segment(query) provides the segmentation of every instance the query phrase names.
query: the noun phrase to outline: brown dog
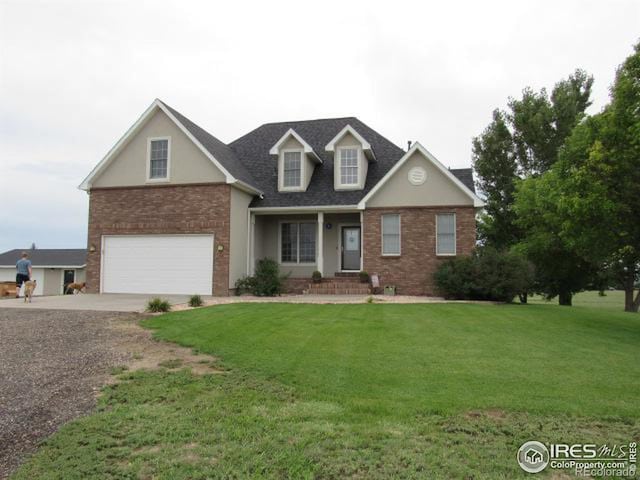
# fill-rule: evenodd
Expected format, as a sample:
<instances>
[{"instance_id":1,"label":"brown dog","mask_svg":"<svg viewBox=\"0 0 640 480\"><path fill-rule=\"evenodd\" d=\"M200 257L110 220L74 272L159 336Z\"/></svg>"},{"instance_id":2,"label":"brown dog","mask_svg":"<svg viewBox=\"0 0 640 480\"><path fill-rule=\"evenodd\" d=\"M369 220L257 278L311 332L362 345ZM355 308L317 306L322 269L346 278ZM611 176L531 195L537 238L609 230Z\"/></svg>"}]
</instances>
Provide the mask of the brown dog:
<instances>
[{"instance_id":1,"label":"brown dog","mask_svg":"<svg viewBox=\"0 0 640 480\"><path fill-rule=\"evenodd\" d=\"M29 280L31 281L24 282L24 301L26 304L27 300L30 304L31 302L33 293L35 289L37 284L36 280Z\"/></svg>"},{"instance_id":2,"label":"brown dog","mask_svg":"<svg viewBox=\"0 0 640 480\"><path fill-rule=\"evenodd\" d=\"M75 283L75 282L67 285L67 287L65 293L73 292L74 294L77 293L83 293L86 286L86 282Z\"/></svg>"}]
</instances>

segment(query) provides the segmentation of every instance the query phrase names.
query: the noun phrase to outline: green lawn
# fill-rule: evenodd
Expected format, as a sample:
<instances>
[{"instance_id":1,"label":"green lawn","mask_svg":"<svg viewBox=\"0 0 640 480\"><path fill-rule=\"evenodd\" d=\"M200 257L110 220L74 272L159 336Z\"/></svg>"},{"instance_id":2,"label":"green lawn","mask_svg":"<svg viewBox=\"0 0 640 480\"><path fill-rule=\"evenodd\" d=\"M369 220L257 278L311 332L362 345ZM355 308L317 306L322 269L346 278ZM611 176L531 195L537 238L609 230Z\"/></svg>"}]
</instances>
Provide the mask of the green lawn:
<instances>
[{"instance_id":1,"label":"green lawn","mask_svg":"<svg viewBox=\"0 0 640 480\"><path fill-rule=\"evenodd\" d=\"M575 294L572 300L574 306L601 308L608 309L614 311L624 311L624 300L625 292L622 290L617 290L609 291L605 291L605 296L600 296L598 291L588 291ZM540 304L553 305L558 303L557 297L550 301L545 300L539 296L533 296L528 300L534 304Z\"/></svg>"},{"instance_id":2,"label":"green lawn","mask_svg":"<svg viewBox=\"0 0 640 480\"><path fill-rule=\"evenodd\" d=\"M125 383L107 388L96 414L65 426L20 470L16 478L58 477L71 478L364 478L503 478L526 477L514 461L517 449L523 441L611 443L629 442L640 437L640 317L604 308L560 307L549 305L471 305L463 304L395 305L371 304L355 305L238 304L168 314L144 321L158 336L219 357L227 373L197 377L187 372L122 373Z\"/></svg>"}]
</instances>

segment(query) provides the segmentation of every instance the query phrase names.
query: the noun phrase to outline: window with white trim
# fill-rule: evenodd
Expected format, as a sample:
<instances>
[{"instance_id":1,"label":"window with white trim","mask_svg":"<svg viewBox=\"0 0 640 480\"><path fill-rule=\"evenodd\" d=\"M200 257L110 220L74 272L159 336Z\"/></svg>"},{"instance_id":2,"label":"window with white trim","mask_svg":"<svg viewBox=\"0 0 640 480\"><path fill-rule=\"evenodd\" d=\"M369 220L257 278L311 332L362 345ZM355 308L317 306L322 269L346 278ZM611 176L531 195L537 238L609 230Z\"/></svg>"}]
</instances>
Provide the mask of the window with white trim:
<instances>
[{"instance_id":1,"label":"window with white trim","mask_svg":"<svg viewBox=\"0 0 640 480\"><path fill-rule=\"evenodd\" d=\"M449 213L445 214L437 214L436 217L436 255L456 255L456 218L454 213Z\"/></svg>"},{"instance_id":2,"label":"window with white trim","mask_svg":"<svg viewBox=\"0 0 640 480\"><path fill-rule=\"evenodd\" d=\"M316 260L316 222L297 222L293 223L281 223L281 236L280 255L281 263L314 263Z\"/></svg>"},{"instance_id":3,"label":"window with white trim","mask_svg":"<svg viewBox=\"0 0 640 480\"><path fill-rule=\"evenodd\" d=\"M298 151L285 151L283 154L283 182L282 184L284 188L301 187L302 156L302 152Z\"/></svg>"},{"instance_id":4,"label":"window with white trim","mask_svg":"<svg viewBox=\"0 0 640 480\"><path fill-rule=\"evenodd\" d=\"M340 181L341 185L356 185L359 183L358 172L358 148L342 148L339 150L340 154Z\"/></svg>"},{"instance_id":5,"label":"window with white trim","mask_svg":"<svg viewBox=\"0 0 640 480\"><path fill-rule=\"evenodd\" d=\"M149 179L153 180L160 179L166 179L168 175L168 166L169 144L168 139L160 139L156 140L150 140Z\"/></svg>"},{"instance_id":6,"label":"window with white trim","mask_svg":"<svg viewBox=\"0 0 640 480\"><path fill-rule=\"evenodd\" d=\"M386 214L381 216L382 228L382 255L400 255L401 250L400 214Z\"/></svg>"}]
</instances>

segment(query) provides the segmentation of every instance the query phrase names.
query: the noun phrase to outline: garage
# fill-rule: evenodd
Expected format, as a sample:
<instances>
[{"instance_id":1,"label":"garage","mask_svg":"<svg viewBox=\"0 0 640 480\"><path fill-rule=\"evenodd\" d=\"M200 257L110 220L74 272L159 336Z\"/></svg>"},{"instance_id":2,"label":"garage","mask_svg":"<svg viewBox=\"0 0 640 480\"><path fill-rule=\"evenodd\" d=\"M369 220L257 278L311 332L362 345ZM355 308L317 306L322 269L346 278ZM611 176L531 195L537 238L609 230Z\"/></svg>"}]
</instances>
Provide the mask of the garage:
<instances>
[{"instance_id":1,"label":"garage","mask_svg":"<svg viewBox=\"0 0 640 480\"><path fill-rule=\"evenodd\" d=\"M211 295L213 280L213 235L123 235L121 236L103 236L102 247L102 269L101 292L106 293L178 294L194 294Z\"/></svg>"}]
</instances>

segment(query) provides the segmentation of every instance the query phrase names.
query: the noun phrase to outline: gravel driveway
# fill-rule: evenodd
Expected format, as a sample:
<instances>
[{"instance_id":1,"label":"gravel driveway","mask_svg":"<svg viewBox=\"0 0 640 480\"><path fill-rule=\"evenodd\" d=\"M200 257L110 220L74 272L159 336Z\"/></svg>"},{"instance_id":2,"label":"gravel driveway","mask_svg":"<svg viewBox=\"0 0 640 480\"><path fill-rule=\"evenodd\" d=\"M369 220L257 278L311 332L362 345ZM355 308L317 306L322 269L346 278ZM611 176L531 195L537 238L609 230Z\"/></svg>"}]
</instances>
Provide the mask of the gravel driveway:
<instances>
[{"instance_id":1,"label":"gravel driveway","mask_svg":"<svg viewBox=\"0 0 640 480\"><path fill-rule=\"evenodd\" d=\"M89 311L39 310L0 309L0 478L5 478L16 468L26 455L34 451L38 443L71 419L89 412L95 406L97 390L104 384L111 368L126 362L126 353L112 347L124 333L110 327L112 322L124 320L123 314Z\"/></svg>"}]
</instances>

